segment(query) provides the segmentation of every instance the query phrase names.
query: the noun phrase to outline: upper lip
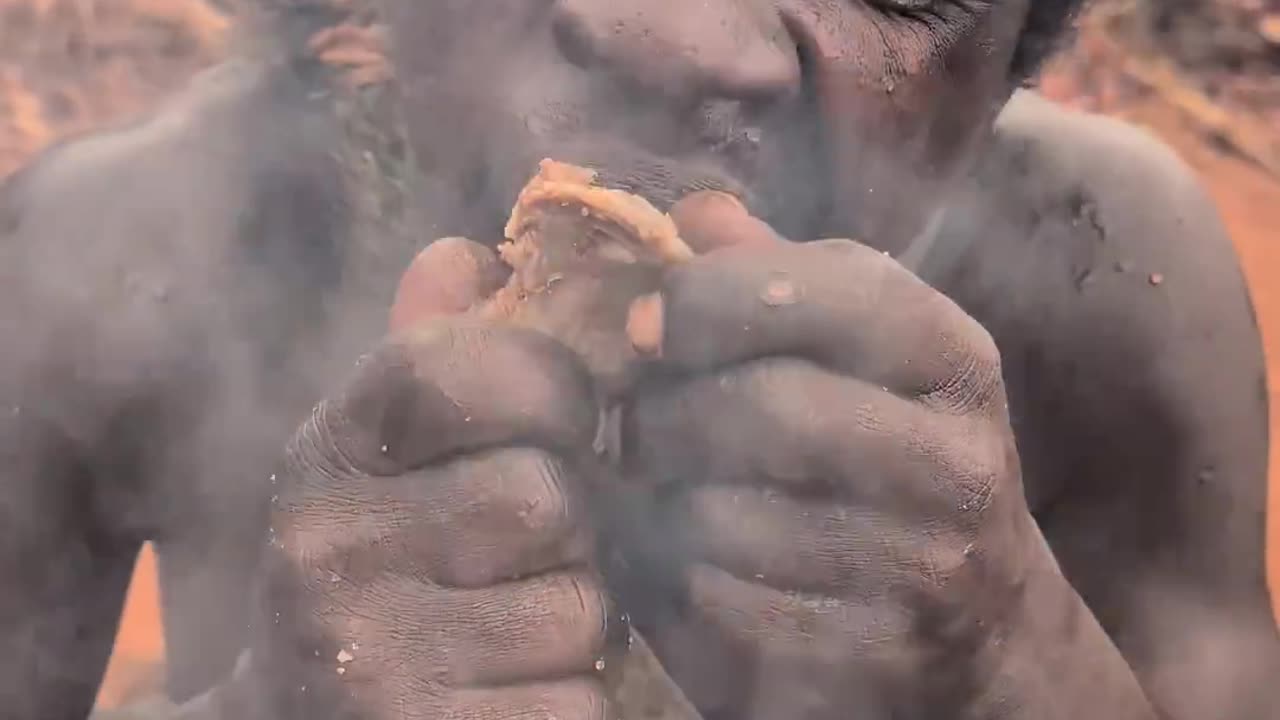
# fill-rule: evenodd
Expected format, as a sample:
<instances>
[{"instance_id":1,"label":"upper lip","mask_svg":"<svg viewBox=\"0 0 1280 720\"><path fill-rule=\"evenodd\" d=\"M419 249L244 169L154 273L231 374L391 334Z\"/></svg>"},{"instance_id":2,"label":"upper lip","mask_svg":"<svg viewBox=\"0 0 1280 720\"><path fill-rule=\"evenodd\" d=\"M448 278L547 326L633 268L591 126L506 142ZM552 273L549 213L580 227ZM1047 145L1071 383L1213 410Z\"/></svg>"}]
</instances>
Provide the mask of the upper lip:
<instances>
[{"instance_id":1,"label":"upper lip","mask_svg":"<svg viewBox=\"0 0 1280 720\"><path fill-rule=\"evenodd\" d=\"M735 145L743 140L728 139L718 147L703 147L691 153L673 156L656 153L632 143L595 137L583 136L572 142L557 145L553 148L543 148L537 157L529 158L529 167L536 167L537 161L545 157L590 167L598 172L601 184L641 195L664 211L685 195L698 190L716 190L733 194L756 212L763 212L759 205L764 201L745 181L744 165L753 165L754 157L743 157Z\"/></svg>"}]
</instances>

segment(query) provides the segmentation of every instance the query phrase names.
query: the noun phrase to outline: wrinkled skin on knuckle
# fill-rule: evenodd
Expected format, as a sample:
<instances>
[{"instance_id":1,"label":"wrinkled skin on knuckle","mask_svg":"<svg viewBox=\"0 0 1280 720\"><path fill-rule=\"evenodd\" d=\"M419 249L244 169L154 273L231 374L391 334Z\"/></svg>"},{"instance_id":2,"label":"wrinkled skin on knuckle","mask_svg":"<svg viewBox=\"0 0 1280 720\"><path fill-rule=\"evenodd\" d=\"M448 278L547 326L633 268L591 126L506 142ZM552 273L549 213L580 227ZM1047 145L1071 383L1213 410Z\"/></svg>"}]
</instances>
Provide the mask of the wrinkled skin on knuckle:
<instances>
[{"instance_id":1,"label":"wrinkled skin on knuckle","mask_svg":"<svg viewBox=\"0 0 1280 720\"><path fill-rule=\"evenodd\" d=\"M930 407L953 414L982 416L996 423L1007 415L1001 356L990 333L975 320L965 314L948 299L938 294L937 310L932 316L938 320L929 324L932 341L927 346L932 355L920 356L935 359L932 380L920 388L919 399Z\"/></svg>"},{"instance_id":2,"label":"wrinkled skin on knuckle","mask_svg":"<svg viewBox=\"0 0 1280 720\"><path fill-rule=\"evenodd\" d=\"M442 681L449 688L477 687L534 682L556 677L583 676L593 671L595 663L603 652L610 601L598 579L585 569L549 573L507 586L497 586L476 592L440 589L435 615L423 616L421 643L436 648L444 662Z\"/></svg>"},{"instance_id":3,"label":"wrinkled skin on knuckle","mask_svg":"<svg viewBox=\"0 0 1280 720\"><path fill-rule=\"evenodd\" d=\"M445 711L469 688L486 688L572 676L586 677L603 651L609 607L607 594L592 574L582 571L557 573L511 586L468 591L440 587L390 569L379 573L372 580L352 580L334 571L332 563L320 562L312 569L328 578L320 583L304 583L295 564L273 574L275 622L270 628L276 636L266 656L278 672L273 681L288 680L295 689L306 685L311 693L335 693L345 703L377 709L370 717L399 717L394 711L402 704ZM281 685L277 692L291 692Z\"/></svg>"},{"instance_id":4,"label":"wrinkled skin on knuckle","mask_svg":"<svg viewBox=\"0 0 1280 720\"><path fill-rule=\"evenodd\" d=\"M501 328L465 321L433 323L392 338L361 362L354 378L339 398L329 404L323 417L335 462L351 464L374 475L389 475L426 464L443 456L502 445L525 444L572 451L592 441L598 421L590 378L578 359L562 345L539 333L513 328Z\"/></svg>"},{"instance_id":5,"label":"wrinkled skin on knuckle","mask_svg":"<svg viewBox=\"0 0 1280 720\"><path fill-rule=\"evenodd\" d=\"M433 580L445 586L479 587L527 573L584 560L586 543L581 539L584 509L573 499L564 462L540 450L528 448L498 450L480 460L463 459L453 463L429 492L415 492L411 502L404 503L401 496L391 501L388 524L393 527L416 527L408 551L414 560L425 565ZM484 482L475 481L486 470ZM413 478L421 483L429 479Z\"/></svg>"},{"instance_id":6,"label":"wrinkled skin on knuckle","mask_svg":"<svg viewBox=\"0 0 1280 720\"><path fill-rule=\"evenodd\" d=\"M580 446L594 434L595 414L581 411L590 389L577 366L543 338L449 328L432 337L385 345L363 362L344 394L320 404L291 441L282 469L274 477L273 531L259 620L268 631L258 640L281 673L284 703L321 703L314 699L328 692L355 706L395 714L397 702L432 708L432 718L446 711L458 689L503 667L522 668L531 678L588 672L603 649L608 600L595 578L584 571L587 551L576 485L567 466L552 451L518 444L522 438L552 447ZM383 451L407 429L430 435L419 457ZM494 375L525 385L495 398ZM511 591L494 585L527 577ZM313 698L300 700L294 694L308 685ZM351 652L359 661L341 662L338 652ZM581 712L597 712L588 697Z\"/></svg>"},{"instance_id":7,"label":"wrinkled skin on knuckle","mask_svg":"<svg viewBox=\"0 0 1280 720\"><path fill-rule=\"evenodd\" d=\"M893 324L888 333L899 335L904 357L892 359L898 362L918 364L919 384L914 390L918 396L936 406L960 413L985 410L994 403L1003 403L1000 354L991 334L947 296L935 290L888 255L854 241L834 239L810 244L822 249L831 263L844 265L836 274L864 284L873 303L883 308L884 322Z\"/></svg>"},{"instance_id":8,"label":"wrinkled skin on knuckle","mask_svg":"<svg viewBox=\"0 0 1280 720\"><path fill-rule=\"evenodd\" d=\"M563 462L540 449L512 448L485 452L396 477L354 476L329 484L306 500L277 515L275 526L281 539L306 558L343 549L333 544L340 541L354 553L371 554L368 563L388 563L406 572L416 572L443 586L481 587L529 573L584 561L589 547L584 534L585 520L576 482L570 478Z\"/></svg>"}]
</instances>

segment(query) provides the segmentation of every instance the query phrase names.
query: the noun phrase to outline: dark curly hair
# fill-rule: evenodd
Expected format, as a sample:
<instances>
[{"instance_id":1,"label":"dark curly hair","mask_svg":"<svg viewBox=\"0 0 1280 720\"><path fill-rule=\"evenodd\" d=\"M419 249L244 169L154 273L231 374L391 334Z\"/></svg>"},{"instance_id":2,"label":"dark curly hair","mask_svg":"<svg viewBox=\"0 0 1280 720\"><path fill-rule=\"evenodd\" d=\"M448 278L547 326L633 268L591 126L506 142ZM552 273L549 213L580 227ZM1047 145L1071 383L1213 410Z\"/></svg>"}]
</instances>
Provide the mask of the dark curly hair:
<instances>
[{"instance_id":1,"label":"dark curly hair","mask_svg":"<svg viewBox=\"0 0 1280 720\"><path fill-rule=\"evenodd\" d=\"M1027 19L1015 50L1011 70L1013 81L1024 84L1037 74L1046 60L1070 38L1073 32L1075 18L1088 0L1031 0Z\"/></svg>"}]
</instances>

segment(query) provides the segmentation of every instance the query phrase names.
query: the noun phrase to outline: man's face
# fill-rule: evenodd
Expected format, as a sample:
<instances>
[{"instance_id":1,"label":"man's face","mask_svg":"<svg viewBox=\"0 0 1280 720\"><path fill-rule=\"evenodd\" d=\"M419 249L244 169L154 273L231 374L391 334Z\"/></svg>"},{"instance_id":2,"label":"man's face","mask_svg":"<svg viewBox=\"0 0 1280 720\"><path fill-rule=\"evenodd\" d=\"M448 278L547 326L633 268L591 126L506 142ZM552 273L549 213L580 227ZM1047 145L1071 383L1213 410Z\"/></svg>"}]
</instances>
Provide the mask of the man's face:
<instances>
[{"instance_id":1,"label":"man's face","mask_svg":"<svg viewBox=\"0 0 1280 720\"><path fill-rule=\"evenodd\" d=\"M795 240L843 235L895 252L921 231L952 178L963 170L1010 92L1009 64L1030 0L385 0L411 141L419 162L438 183L430 205L449 207L438 230L494 240L518 190L544 156L596 167L608 183L640 192L662 207L692 188L720 187L741 194L755 213Z\"/></svg>"}]
</instances>

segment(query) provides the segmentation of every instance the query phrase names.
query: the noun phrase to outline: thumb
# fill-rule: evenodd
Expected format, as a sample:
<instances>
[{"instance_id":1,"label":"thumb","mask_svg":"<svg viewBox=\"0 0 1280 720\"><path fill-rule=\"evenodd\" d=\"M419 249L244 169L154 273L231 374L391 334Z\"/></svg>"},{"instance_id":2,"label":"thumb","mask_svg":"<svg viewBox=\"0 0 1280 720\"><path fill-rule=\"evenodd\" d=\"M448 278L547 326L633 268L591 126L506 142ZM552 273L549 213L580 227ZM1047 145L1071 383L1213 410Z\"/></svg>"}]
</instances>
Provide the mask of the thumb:
<instances>
[{"instance_id":1,"label":"thumb","mask_svg":"<svg viewBox=\"0 0 1280 720\"><path fill-rule=\"evenodd\" d=\"M685 196L672 207L670 214L680 233L681 238L699 255L727 248L756 248L769 247L780 243L784 240L765 222L753 216L738 198L730 194L718 191L699 191Z\"/></svg>"},{"instance_id":2,"label":"thumb","mask_svg":"<svg viewBox=\"0 0 1280 720\"><path fill-rule=\"evenodd\" d=\"M390 313L389 328L393 334L435 317L465 312L478 302L489 296L505 283L509 270L494 251L483 245L464 238L454 237L436 240L417 255L401 278Z\"/></svg>"}]
</instances>

